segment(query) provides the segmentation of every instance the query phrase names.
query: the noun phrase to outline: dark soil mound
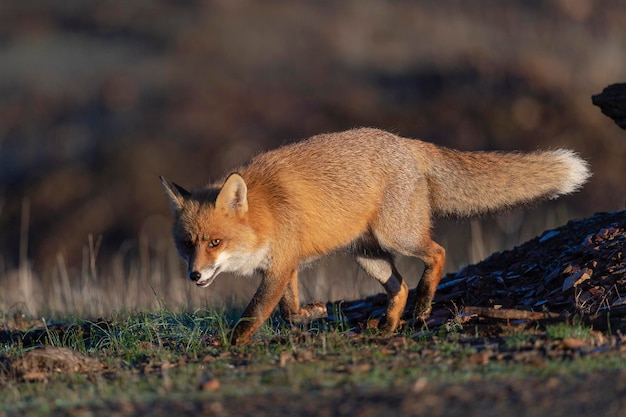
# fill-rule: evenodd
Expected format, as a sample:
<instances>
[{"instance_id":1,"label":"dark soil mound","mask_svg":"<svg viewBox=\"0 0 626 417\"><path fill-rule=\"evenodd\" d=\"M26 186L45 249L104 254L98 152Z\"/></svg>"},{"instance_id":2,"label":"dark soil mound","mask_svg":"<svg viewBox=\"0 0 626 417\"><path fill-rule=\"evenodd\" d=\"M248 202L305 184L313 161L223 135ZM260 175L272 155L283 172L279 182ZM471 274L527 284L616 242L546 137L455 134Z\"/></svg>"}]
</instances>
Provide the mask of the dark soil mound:
<instances>
[{"instance_id":1,"label":"dark soil mound","mask_svg":"<svg viewBox=\"0 0 626 417\"><path fill-rule=\"evenodd\" d=\"M494 318L519 319L550 317L569 317L576 315L593 321L606 322L607 315L614 321L626 314L626 260L624 250L626 239L626 210L607 213L599 213L589 218L573 220L559 228L545 232L541 235L511 250L494 254L478 264L468 266L456 273L446 275L442 280L437 293L430 324L435 326L463 308L466 313L484 315ZM361 301L341 303L339 311L350 321L361 321L381 316L386 300L384 295L376 295ZM409 302L415 296L412 291Z\"/></svg>"}]
</instances>

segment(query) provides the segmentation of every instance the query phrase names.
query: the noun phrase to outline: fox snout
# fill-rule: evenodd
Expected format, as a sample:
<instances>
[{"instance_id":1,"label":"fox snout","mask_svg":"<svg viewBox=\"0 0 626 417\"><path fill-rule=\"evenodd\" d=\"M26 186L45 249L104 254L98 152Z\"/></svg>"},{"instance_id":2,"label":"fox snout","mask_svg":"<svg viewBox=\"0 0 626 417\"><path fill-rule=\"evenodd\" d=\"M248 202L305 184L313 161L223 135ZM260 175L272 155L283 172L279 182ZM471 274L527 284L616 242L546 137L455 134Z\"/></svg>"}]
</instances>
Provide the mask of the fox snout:
<instances>
[{"instance_id":1,"label":"fox snout","mask_svg":"<svg viewBox=\"0 0 626 417\"><path fill-rule=\"evenodd\" d=\"M187 271L187 275L190 280L196 283L197 287L206 287L213 282L214 278L218 275L221 270L219 255L216 257L214 251L208 250L206 244L202 242L195 244L188 242L182 241L177 244L181 256L186 261L188 266Z\"/></svg>"},{"instance_id":2,"label":"fox snout","mask_svg":"<svg viewBox=\"0 0 626 417\"><path fill-rule=\"evenodd\" d=\"M220 269L214 266L200 270L195 269L191 264L190 266L188 276L191 281L195 282L197 286L202 287L206 287L210 285L218 274Z\"/></svg>"}]
</instances>

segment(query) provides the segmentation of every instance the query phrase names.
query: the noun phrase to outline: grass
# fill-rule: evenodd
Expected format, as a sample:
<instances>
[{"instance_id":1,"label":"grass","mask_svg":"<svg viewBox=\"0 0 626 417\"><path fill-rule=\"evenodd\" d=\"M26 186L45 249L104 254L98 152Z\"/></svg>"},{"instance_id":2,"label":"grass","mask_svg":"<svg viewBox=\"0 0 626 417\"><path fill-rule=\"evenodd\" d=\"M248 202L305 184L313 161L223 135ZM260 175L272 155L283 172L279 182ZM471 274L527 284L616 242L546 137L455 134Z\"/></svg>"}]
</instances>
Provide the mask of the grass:
<instances>
[{"instance_id":1,"label":"grass","mask_svg":"<svg viewBox=\"0 0 626 417\"><path fill-rule=\"evenodd\" d=\"M555 340L560 340L568 338L580 339L587 340L593 338L592 327L589 326L577 320L575 320L571 323L557 323L546 327L546 334L548 338Z\"/></svg>"},{"instance_id":2,"label":"grass","mask_svg":"<svg viewBox=\"0 0 626 417\"><path fill-rule=\"evenodd\" d=\"M228 333L232 320L227 311L199 310L191 312L163 310L113 316L108 320L91 321L72 318L62 326L51 322L21 332L22 337L1 345L3 370L0 374L0 414L28 410L29 415L44 415L52 410L69 409L127 401L143 403L166 399L212 398L218 393L200 390L204 378L215 378L220 382L219 395L237 398L246 395L282 391L294 393L327 389L347 389L406 390L420 380L446 384L477 380L488 381L580 373L623 368L626 364L626 358L615 349L608 349L608 354L592 355L592 343L572 352L559 348L555 340L570 337L583 337L591 343L592 331L580 324L549 325L545 330L512 330L495 340L472 326L464 328L457 323L431 331L407 329L392 338L383 338L374 333L345 331L345 323L325 323L298 328L266 324L252 344L245 347L228 347ZM17 368L16 361L43 345L65 348L98 360L103 366L102 370L82 373L46 371L43 379L25 380L25 369ZM525 357L529 345L533 345L533 361Z\"/></svg>"}]
</instances>

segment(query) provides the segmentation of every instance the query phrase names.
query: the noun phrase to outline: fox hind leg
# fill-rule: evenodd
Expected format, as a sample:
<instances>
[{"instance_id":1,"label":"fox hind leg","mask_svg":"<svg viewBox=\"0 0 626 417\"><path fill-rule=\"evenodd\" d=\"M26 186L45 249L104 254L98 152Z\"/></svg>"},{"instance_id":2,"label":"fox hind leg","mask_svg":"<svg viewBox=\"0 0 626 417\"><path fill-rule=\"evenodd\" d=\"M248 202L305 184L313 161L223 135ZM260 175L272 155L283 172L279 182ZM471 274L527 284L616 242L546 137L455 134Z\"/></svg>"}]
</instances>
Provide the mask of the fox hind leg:
<instances>
[{"instance_id":1,"label":"fox hind leg","mask_svg":"<svg viewBox=\"0 0 626 417\"><path fill-rule=\"evenodd\" d=\"M428 190L428 183L422 178L416 181L411 188L407 188L401 183L394 189L389 189L379 215L372 222L371 229L376 241L387 251L417 258L423 261L425 268L416 290L416 300L414 312L414 316L419 319L426 319L431 311L431 304L440 281L445 262L445 249L431 239L431 214ZM398 200L397 196L404 196L402 200Z\"/></svg>"},{"instance_id":2,"label":"fox hind leg","mask_svg":"<svg viewBox=\"0 0 626 417\"><path fill-rule=\"evenodd\" d=\"M281 315L285 321L294 324L303 324L317 319L324 318L328 316L326 305L320 302L314 302L305 306L300 307L298 292L298 285L297 272L295 269L291 274L289 282L279 304Z\"/></svg>"},{"instance_id":3,"label":"fox hind leg","mask_svg":"<svg viewBox=\"0 0 626 417\"><path fill-rule=\"evenodd\" d=\"M416 289L416 300L414 312L415 319L425 320L429 315L432 309L431 304L438 286L441 279L445 263L445 249L431 239L426 244L422 245L418 251L413 255L419 258L424 262L425 268L422 277L419 282Z\"/></svg>"},{"instance_id":4,"label":"fox hind leg","mask_svg":"<svg viewBox=\"0 0 626 417\"><path fill-rule=\"evenodd\" d=\"M385 320L380 322L380 330L387 334L392 333L398 326L406 305L408 294L408 288L405 282L395 267L390 254L383 252L380 257L374 257L359 255L355 257L357 262L366 273L376 279L382 284L386 291L388 296L388 305Z\"/></svg>"}]
</instances>

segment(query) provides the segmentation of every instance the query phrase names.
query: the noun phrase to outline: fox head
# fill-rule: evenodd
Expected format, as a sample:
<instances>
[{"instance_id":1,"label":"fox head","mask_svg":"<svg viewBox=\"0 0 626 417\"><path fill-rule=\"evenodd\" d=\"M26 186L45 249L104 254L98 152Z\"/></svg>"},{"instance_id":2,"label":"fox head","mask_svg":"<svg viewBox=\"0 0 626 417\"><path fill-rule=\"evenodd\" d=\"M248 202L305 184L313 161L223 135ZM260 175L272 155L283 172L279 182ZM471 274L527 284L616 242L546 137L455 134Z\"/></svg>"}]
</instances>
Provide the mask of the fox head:
<instances>
[{"instance_id":1,"label":"fox head","mask_svg":"<svg viewBox=\"0 0 626 417\"><path fill-rule=\"evenodd\" d=\"M233 173L226 180L221 188L208 188L190 192L178 185L160 177L164 189L169 198L174 218L173 235L179 254L188 263L188 277L200 287L208 287L220 272L230 272L245 275L249 275L262 266L267 258L267 245L262 245L248 221L248 208L247 187L243 178L238 173Z\"/></svg>"}]
</instances>

